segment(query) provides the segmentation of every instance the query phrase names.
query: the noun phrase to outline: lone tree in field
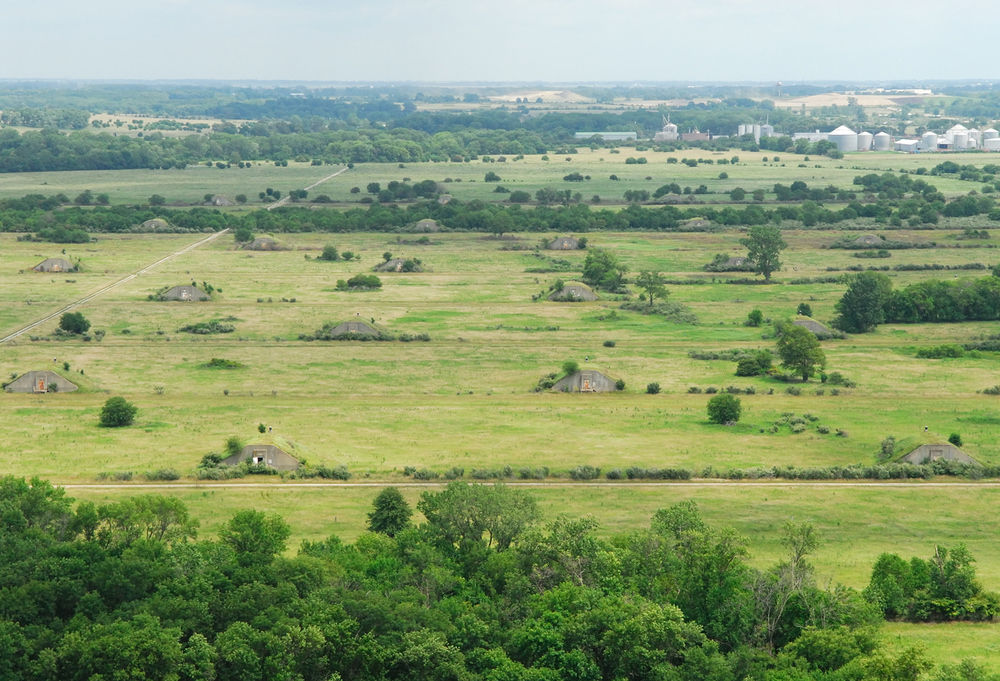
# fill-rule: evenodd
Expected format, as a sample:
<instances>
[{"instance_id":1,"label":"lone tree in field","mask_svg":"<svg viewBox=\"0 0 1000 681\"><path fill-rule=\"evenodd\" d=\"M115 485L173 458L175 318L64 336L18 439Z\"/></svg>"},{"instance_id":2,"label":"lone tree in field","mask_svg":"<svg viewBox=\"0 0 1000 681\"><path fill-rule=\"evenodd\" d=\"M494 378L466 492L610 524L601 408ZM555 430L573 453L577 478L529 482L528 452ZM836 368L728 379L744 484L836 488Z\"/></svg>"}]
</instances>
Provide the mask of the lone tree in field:
<instances>
[{"instance_id":1,"label":"lone tree in field","mask_svg":"<svg viewBox=\"0 0 1000 681\"><path fill-rule=\"evenodd\" d=\"M710 399L707 405L707 412L709 420L714 423L720 424L737 423L742 415L742 405L740 400L731 394L727 393L720 393Z\"/></svg>"},{"instance_id":2,"label":"lone tree in field","mask_svg":"<svg viewBox=\"0 0 1000 681\"><path fill-rule=\"evenodd\" d=\"M614 254L602 249L590 249L584 263L581 280L593 287L598 287L607 291L614 292L620 290L625 286L628 269Z\"/></svg>"},{"instance_id":3,"label":"lone tree in field","mask_svg":"<svg viewBox=\"0 0 1000 681\"><path fill-rule=\"evenodd\" d=\"M126 401L123 397L116 396L108 399L103 406L99 418L99 422L100 426L109 428L129 426L133 424L139 408L133 404Z\"/></svg>"},{"instance_id":4,"label":"lone tree in field","mask_svg":"<svg viewBox=\"0 0 1000 681\"><path fill-rule=\"evenodd\" d=\"M804 381L816 373L817 368L823 368L826 363L825 355L815 334L806 327L787 325L777 343L777 352L782 360L782 367L788 369L801 376Z\"/></svg>"},{"instance_id":5,"label":"lone tree in field","mask_svg":"<svg viewBox=\"0 0 1000 681\"><path fill-rule=\"evenodd\" d=\"M248 243L254 240L254 235L250 226L246 225L239 225L234 231L234 240L239 243Z\"/></svg>"},{"instance_id":6,"label":"lone tree in field","mask_svg":"<svg viewBox=\"0 0 1000 681\"><path fill-rule=\"evenodd\" d=\"M62 315L59 322L59 328L67 332L77 334L83 334L87 332L91 326L90 322L87 320L81 312L67 312Z\"/></svg>"},{"instance_id":7,"label":"lone tree in field","mask_svg":"<svg viewBox=\"0 0 1000 681\"><path fill-rule=\"evenodd\" d=\"M665 287L663 278L658 272L646 271L642 271L636 279L636 285L640 288L645 290L650 307L653 306L655 298L665 299L669 295L669 291Z\"/></svg>"},{"instance_id":8,"label":"lone tree in field","mask_svg":"<svg viewBox=\"0 0 1000 681\"><path fill-rule=\"evenodd\" d=\"M373 503L373 509L368 515L368 529L372 532L384 534L391 537L408 527L413 511L396 487L387 487L376 497Z\"/></svg>"},{"instance_id":9,"label":"lone tree in field","mask_svg":"<svg viewBox=\"0 0 1000 681\"><path fill-rule=\"evenodd\" d=\"M569 376L575 374L579 371L579 364L574 361L570 360L563 363L562 368L563 373Z\"/></svg>"},{"instance_id":10,"label":"lone tree in field","mask_svg":"<svg viewBox=\"0 0 1000 681\"><path fill-rule=\"evenodd\" d=\"M340 257L337 250L335 246L329 244L324 247L322 253L318 259L326 261L337 261Z\"/></svg>"},{"instance_id":11,"label":"lone tree in field","mask_svg":"<svg viewBox=\"0 0 1000 681\"><path fill-rule=\"evenodd\" d=\"M765 281L769 283L772 272L779 270L781 266L779 258L781 251L787 247L787 243L782 238L779 228L772 225L756 225L749 228L747 238L741 240L741 244L748 249L747 261L754 266L754 272L765 276Z\"/></svg>"},{"instance_id":12,"label":"lone tree in field","mask_svg":"<svg viewBox=\"0 0 1000 681\"><path fill-rule=\"evenodd\" d=\"M834 306L839 315L832 321L835 327L848 333L862 333L872 331L881 323L885 322L885 306L892 292L892 283L886 274L873 272L863 272L851 277L847 289L841 300Z\"/></svg>"}]
</instances>

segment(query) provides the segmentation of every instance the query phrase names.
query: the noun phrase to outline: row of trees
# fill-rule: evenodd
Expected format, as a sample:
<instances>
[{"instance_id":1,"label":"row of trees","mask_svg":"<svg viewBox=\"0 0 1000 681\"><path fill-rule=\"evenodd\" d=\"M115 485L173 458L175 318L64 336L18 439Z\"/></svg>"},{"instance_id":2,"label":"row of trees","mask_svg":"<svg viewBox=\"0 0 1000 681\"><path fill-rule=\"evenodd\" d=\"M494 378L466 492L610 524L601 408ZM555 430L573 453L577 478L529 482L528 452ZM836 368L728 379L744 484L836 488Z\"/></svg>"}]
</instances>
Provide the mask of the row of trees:
<instances>
[{"instance_id":1,"label":"row of trees","mask_svg":"<svg viewBox=\"0 0 1000 681\"><path fill-rule=\"evenodd\" d=\"M303 681L403 679L407 681L610 680L806 681L832 678L913 681L932 664L918 648L883 649L875 630L883 616L882 601L843 586L819 587L809 559L821 542L812 525L787 523L781 533L782 558L767 567L751 567L746 540L732 529L709 527L691 501L657 511L647 528L602 540L595 518L560 516L543 524L536 499L521 489L454 482L441 492L424 492L416 506L427 521L414 527L409 503L392 487L378 494L369 517L369 531L350 546L336 538L303 543L294 557L287 552L291 530L280 516L255 510L240 511L221 527L217 541L198 539L198 523L178 499L146 495L98 505L73 501L43 480L0 479L0 558L5 566L0 585L0 672L12 679L198 681ZM975 577L965 560L961 595L975 592ZM878 571L879 595L891 591L886 571Z\"/></svg>"},{"instance_id":2,"label":"row of trees","mask_svg":"<svg viewBox=\"0 0 1000 681\"><path fill-rule=\"evenodd\" d=\"M851 333L862 333L872 331L880 324L887 322L908 323L934 323L972 321L987 321L1000 319L1000 278L995 271L993 276L953 281L931 280L912 284L895 291L889 276L876 272L864 272L850 277L846 292L835 307L838 314L833 324L838 328Z\"/></svg>"}]
</instances>

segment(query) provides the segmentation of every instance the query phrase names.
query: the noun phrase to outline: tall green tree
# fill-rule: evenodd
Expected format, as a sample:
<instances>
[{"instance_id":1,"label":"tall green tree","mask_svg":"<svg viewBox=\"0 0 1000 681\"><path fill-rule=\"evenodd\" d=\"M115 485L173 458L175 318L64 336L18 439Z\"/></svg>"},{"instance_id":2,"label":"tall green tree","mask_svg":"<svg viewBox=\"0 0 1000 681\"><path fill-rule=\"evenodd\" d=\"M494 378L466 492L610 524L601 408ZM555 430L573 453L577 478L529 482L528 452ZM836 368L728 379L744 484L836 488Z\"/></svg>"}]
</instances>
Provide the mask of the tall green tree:
<instances>
[{"instance_id":1,"label":"tall green tree","mask_svg":"<svg viewBox=\"0 0 1000 681\"><path fill-rule=\"evenodd\" d=\"M612 253L603 249L589 249L584 264L582 278L585 283L609 291L617 291L624 287L628 268Z\"/></svg>"},{"instance_id":2,"label":"tall green tree","mask_svg":"<svg viewBox=\"0 0 1000 681\"><path fill-rule=\"evenodd\" d=\"M802 326L788 325L777 342L777 353L782 360L782 367L793 371L806 381L816 373L817 369L826 366L826 357L815 334Z\"/></svg>"},{"instance_id":3,"label":"tall green tree","mask_svg":"<svg viewBox=\"0 0 1000 681\"><path fill-rule=\"evenodd\" d=\"M772 225L754 225L749 228L747 238L741 239L741 244L748 249L747 261L754 266L754 273L765 276L765 281L769 282L773 272L779 270L782 264L779 259L781 251L787 248L787 244L783 239L779 228Z\"/></svg>"},{"instance_id":4,"label":"tall green tree","mask_svg":"<svg viewBox=\"0 0 1000 681\"><path fill-rule=\"evenodd\" d=\"M276 556L285 551L287 541L292 531L280 515L254 510L245 510L236 514L219 533L221 541L234 550L241 565L245 567L269 564Z\"/></svg>"},{"instance_id":5,"label":"tall green tree","mask_svg":"<svg viewBox=\"0 0 1000 681\"><path fill-rule=\"evenodd\" d=\"M376 497L373 503L373 509L368 515L368 529L372 532L385 534L391 537L406 528L409 524L412 513L411 507L396 487L386 487Z\"/></svg>"},{"instance_id":6,"label":"tall green tree","mask_svg":"<svg viewBox=\"0 0 1000 681\"><path fill-rule=\"evenodd\" d=\"M653 306L655 298L665 299L670 294L666 288L664 278L658 272L650 271L642 271L637 277L635 282L637 286L645 291L650 307Z\"/></svg>"},{"instance_id":7,"label":"tall green tree","mask_svg":"<svg viewBox=\"0 0 1000 681\"><path fill-rule=\"evenodd\" d=\"M892 283L888 276L882 273L870 272L862 272L850 278L846 292L839 302L835 304L835 310L839 313L833 322L834 327L849 333L862 333L872 331L885 320L885 306L892 292Z\"/></svg>"}]
</instances>

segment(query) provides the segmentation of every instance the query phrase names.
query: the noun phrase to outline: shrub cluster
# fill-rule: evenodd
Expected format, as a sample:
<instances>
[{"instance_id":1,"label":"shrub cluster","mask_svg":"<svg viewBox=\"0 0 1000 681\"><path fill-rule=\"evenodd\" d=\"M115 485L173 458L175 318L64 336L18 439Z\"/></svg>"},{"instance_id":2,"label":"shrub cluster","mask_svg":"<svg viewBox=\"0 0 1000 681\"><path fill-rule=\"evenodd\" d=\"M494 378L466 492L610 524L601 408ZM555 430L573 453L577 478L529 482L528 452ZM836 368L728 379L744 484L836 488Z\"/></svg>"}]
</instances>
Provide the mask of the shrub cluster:
<instances>
[{"instance_id":1,"label":"shrub cluster","mask_svg":"<svg viewBox=\"0 0 1000 681\"><path fill-rule=\"evenodd\" d=\"M588 465L579 465L569 471L570 478L574 480L592 480L598 478L601 472L601 468Z\"/></svg>"},{"instance_id":2,"label":"shrub cluster","mask_svg":"<svg viewBox=\"0 0 1000 681\"><path fill-rule=\"evenodd\" d=\"M514 477L514 471L512 467L507 465L499 469L473 469L471 473L471 477L478 480L503 479Z\"/></svg>"},{"instance_id":3,"label":"shrub cluster","mask_svg":"<svg viewBox=\"0 0 1000 681\"><path fill-rule=\"evenodd\" d=\"M955 344L942 344L942 345L924 348L920 348L916 353L916 357L928 359L958 358L965 356L965 350L961 345Z\"/></svg>"},{"instance_id":4,"label":"shrub cluster","mask_svg":"<svg viewBox=\"0 0 1000 681\"><path fill-rule=\"evenodd\" d=\"M227 324L217 320L213 320L208 322L199 322L187 325L178 329L178 333L188 333L200 335L219 334L231 333L235 331L235 326L232 324Z\"/></svg>"}]
</instances>

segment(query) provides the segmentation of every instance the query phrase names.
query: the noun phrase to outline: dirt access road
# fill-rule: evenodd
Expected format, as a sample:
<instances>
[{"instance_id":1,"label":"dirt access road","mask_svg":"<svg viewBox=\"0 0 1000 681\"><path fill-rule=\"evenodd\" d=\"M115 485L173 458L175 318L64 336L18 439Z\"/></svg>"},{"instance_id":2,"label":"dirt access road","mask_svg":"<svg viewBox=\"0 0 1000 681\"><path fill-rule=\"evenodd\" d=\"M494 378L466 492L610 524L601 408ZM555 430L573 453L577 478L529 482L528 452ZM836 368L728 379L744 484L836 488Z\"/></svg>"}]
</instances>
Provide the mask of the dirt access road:
<instances>
[{"instance_id":1,"label":"dirt access road","mask_svg":"<svg viewBox=\"0 0 1000 681\"><path fill-rule=\"evenodd\" d=\"M230 231L226 229L187 246L164 257L138 271L131 274L82 298L71 303L51 314L0 339L0 344L13 340L25 333L103 294L150 271L155 267L165 262L188 252L221 236Z\"/></svg>"}]
</instances>

